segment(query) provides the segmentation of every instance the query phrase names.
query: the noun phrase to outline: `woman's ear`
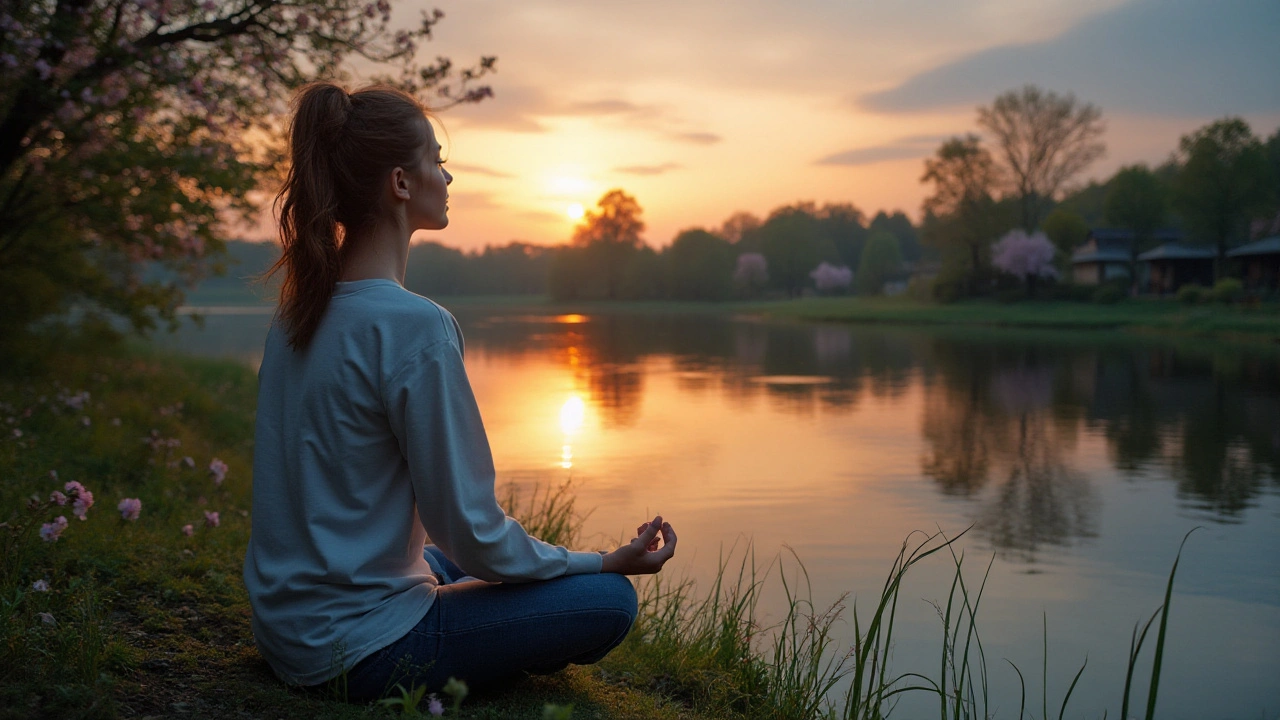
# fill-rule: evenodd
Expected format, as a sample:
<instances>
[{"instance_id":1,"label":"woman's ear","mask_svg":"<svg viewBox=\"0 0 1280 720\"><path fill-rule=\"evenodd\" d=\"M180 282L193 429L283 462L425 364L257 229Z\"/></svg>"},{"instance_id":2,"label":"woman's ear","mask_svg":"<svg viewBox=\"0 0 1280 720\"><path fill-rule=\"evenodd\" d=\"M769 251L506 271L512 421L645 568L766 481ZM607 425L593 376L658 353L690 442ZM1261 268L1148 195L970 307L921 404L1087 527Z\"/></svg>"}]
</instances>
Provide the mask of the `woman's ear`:
<instances>
[{"instance_id":1,"label":"woman's ear","mask_svg":"<svg viewBox=\"0 0 1280 720\"><path fill-rule=\"evenodd\" d=\"M400 167L395 167L391 172L389 178L392 195L397 199L406 201L410 199L409 182L408 176L405 170Z\"/></svg>"}]
</instances>

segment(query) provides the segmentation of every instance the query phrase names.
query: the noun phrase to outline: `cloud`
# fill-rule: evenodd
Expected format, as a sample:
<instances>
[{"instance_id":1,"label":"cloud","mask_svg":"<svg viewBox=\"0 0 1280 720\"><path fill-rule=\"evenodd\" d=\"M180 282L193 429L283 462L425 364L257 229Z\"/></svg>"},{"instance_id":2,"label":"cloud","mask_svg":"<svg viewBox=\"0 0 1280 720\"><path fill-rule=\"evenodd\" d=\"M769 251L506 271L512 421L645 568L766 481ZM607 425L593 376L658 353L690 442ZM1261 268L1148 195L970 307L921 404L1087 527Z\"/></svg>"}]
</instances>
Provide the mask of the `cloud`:
<instances>
[{"instance_id":1,"label":"cloud","mask_svg":"<svg viewBox=\"0 0 1280 720\"><path fill-rule=\"evenodd\" d=\"M909 112L985 103L1004 91L1032 83L1060 93L1070 92L1109 111L1195 116L1268 112L1280 109L1280 85L1275 72L1280 66L1280 45L1274 34L1280 23L1280 4L1272 0L1137 0L1088 19L1053 39L1035 44L999 46L973 54L917 75L891 89L862 95L859 104L868 109L891 112Z\"/></svg>"},{"instance_id":2,"label":"cloud","mask_svg":"<svg viewBox=\"0 0 1280 720\"><path fill-rule=\"evenodd\" d=\"M619 167L613 169L617 172L641 176L649 176L660 175L669 171L680 169L684 166L673 162L668 162L657 165L638 165Z\"/></svg>"},{"instance_id":3,"label":"cloud","mask_svg":"<svg viewBox=\"0 0 1280 720\"><path fill-rule=\"evenodd\" d=\"M826 156L816 161L815 165L858 166L893 160L920 158L929 154L947 138L937 135L913 135L900 138L885 144L852 149Z\"/></svg>"},{"instance_id":4,"label":"cloud","mask_svg":"<svg viewBox=\"0 0 1280 720\"><path fill-rule=\"evenodd\" d=\"M515 177L512 174L492 169L484 166L478 165L451 162L447 165L450 171L456 171L462 173L505 179Z\"/></svg>"},{"instance_id":5,"label":"cloud","mask_svg":"<svg viewBox=\"0 0 1280 720\"><path fill-rule=\"evenodd\" d=\"M668 134L671 138L682 141L700 145L711 145L721 142L722 138L715 134L708 132L672 132Z\"/></svg>"}]
</instances>

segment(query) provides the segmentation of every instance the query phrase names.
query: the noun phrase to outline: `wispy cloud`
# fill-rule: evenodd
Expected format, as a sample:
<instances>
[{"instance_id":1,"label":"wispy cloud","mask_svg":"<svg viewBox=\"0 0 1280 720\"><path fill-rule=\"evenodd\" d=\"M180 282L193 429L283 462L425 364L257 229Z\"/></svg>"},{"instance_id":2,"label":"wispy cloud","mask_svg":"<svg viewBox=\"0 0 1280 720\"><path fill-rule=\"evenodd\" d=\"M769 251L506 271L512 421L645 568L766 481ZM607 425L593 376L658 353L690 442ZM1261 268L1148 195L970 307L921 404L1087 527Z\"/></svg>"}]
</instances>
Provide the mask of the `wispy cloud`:
<instances>
[{"instance_id":1,"label":"wispy cloud","mask_svg":"<svg viewBox=\"0 0 1280 720\"><path fill-rule=\"evenodd\" d=\"M1274 35L1280 24L1280 4L1270 0L1139 0L1085 20L1054 39L1043 42L990 48L923 72L888 90L862 95L861 106L876 111L907 112L986 103L1003 91L1032 82L1058 92L1073 92L1081 99L1111 110L1188 116L1280 111L1280 85L1275 76L1280 64L1280 46Z\"/></svg>"},{"instance_id":2,"label":"wispy cloud","mask_svg":"<svg viewBox=\"0 0 1280 720\"><path fill-rule=\"evenodd\" d=\"M505 179L515 177L511 174L480 165L451 162L447 165L451 172L464 173L496 178Z\"/></svg>"},{"instance_id":3,"label":"wispy cloud","mask_svg":"<svg viewBox=\"0 0 1280 720\"><path fill-rule=\"evenodd\" d=\"M670 162L654 165L638 165L626 166L614 168L615 172L641 176L650 176L659 175L671 171L681 169L683 166L677 163Z\"/></svg>"},{"instance_id":4,"label":"wispy cloud","mask_svg":"<svg viewBox=\"0 0 1280 720\"><path fill-rule=\"evenodd\" d=\"M711 145L721 142L722 138L718 135L708 132L672 132L667 134L672 138L681 141L701 145Z\"/></svg>"},{"instance_id":5,"label":"wispy cloud","mask_svg":"<svg viewBox=\"0 0 1280 720\"><path fill-rule=\"evenodd\" d=\"M946 137L938 135L913 135L902 137L884 144L851 149L829 155L815 161L815 165L859 166L894 160L918 158L929 155Z\"/></svg>"}]
</instances>

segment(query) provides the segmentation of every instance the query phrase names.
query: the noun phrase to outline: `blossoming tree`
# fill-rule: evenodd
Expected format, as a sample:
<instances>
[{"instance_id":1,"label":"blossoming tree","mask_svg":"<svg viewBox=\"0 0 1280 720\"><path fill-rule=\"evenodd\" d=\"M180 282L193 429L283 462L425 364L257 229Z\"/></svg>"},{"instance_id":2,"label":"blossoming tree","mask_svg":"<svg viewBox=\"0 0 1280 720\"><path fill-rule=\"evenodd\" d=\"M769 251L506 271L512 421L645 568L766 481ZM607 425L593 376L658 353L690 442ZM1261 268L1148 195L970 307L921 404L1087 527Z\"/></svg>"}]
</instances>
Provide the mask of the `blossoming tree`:
<instances>
[{"instance_id":1,"label":"blossoming tree","mask_svg":"<svg viewBox=\"0 0 1280 720\"><path fill-rule=\"evenodd\" d=\"M418 43L429 38L443 14L426 11L412 30L396 30L389 0L36 0L0 4L0 292L9 308L0 317L0 335L75 305L90 313L111 312L126 317L139 331L152 327L156 317L173 321L182 286L212 269L235 222L250 221L269 194L281 156L282 117L292 90L314 78L350 79L358 62L362 80L388 82L415 94L436 108L483 99L492 93L476 81L494 68L495 58L483 56L473 68L457 69L444 57L424 66L417 61ZM178 281L163 281L145 272L148 262L165 266Z\"/></svg>"},{"instance_id":2,"label":"blossoming tree","mask_svg":"<svg viewBox=\"0 0 1280 720\"><path fill-rule=\"evenodd\" d=\"M992 263L997 269L1026 281L1030 293L1034 295L1037 278L1057 278L1058 272L1052 263L1055 255L1055 246L1042 231L1029 235L1021 229L1014 229L1006 234L992 246Z\"/></svg>"}]
</instances>

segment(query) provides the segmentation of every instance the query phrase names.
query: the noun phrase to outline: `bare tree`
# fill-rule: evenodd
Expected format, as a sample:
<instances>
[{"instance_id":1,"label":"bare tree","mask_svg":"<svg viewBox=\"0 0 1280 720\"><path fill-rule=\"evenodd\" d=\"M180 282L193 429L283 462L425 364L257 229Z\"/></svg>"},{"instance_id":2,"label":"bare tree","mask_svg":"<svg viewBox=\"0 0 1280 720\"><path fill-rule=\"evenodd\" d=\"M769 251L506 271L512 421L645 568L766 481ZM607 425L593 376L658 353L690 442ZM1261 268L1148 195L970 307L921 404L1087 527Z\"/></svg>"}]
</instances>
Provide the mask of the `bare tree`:
<instances>
[{"instance_id":1,"label":"bare tree","mask_svg":"<svg viewBox=\"0 0 1280 720\"><path fill-rule=\"evenodd\" d=\"M978 107L978 124L990 133L1000 152L1012 188L1019 198L1023 225L1028 232L1035 230L1047 205L1066 182L1104 154L1106 145L1100 140L1105 130L1100 109L1089 103L1080 104L1072 94L1061 96L1033 85L1028 85L1019 90L1011 90L997 97L990 107Z\"/></svg>"}]
</instances>

